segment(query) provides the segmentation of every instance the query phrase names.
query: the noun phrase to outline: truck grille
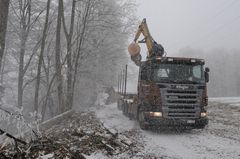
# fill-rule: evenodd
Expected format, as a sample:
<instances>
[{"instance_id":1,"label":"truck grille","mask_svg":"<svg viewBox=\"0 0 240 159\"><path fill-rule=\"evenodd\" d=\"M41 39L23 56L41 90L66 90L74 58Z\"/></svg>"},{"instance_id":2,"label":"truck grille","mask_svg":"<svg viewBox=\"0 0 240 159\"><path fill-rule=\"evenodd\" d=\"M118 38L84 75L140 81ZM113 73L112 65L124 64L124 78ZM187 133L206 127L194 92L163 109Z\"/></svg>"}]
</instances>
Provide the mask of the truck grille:
<instances>
[{"instance_id":1,"label":"truck grille","mask_svg":"<svg viewBox=\"0 0 240 159\"><path fill-rule=\"evenodd\" d=\"M197 90L178 90L172 89L170 90L165 90L163 94L164 94L164 104L163 108L165 116L169 118L195 118L199 115L200 111L199 103L198 94Z\"/></svg>"}]
</instances>

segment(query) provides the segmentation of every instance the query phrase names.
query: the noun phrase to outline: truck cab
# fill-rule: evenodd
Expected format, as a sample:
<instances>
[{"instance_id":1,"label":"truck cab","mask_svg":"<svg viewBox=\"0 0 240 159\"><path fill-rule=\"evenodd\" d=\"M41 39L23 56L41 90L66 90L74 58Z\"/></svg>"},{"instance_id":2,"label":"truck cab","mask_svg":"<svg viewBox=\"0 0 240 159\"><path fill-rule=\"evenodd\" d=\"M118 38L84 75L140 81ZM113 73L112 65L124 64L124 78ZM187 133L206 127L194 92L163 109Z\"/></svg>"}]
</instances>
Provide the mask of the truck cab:
<instances>
[{"instance_id":1,"label":"truck cab","mask_svg":"<svg viewBox=\"0 0 240 159\"><path fill-rule=\"evenodd\" d=\"M160 57L145 61L141 63L139 70L138 89L138 93L133 103L129 103L129 113L138 120L142 129L145 129L150 126L169 127L183 126L184 127L203 129L208 123L206 107L208 103L207 89L208 75L209 69L204 67L205 62L201 59L172 57Z\"/></svg>"}]
</instances>

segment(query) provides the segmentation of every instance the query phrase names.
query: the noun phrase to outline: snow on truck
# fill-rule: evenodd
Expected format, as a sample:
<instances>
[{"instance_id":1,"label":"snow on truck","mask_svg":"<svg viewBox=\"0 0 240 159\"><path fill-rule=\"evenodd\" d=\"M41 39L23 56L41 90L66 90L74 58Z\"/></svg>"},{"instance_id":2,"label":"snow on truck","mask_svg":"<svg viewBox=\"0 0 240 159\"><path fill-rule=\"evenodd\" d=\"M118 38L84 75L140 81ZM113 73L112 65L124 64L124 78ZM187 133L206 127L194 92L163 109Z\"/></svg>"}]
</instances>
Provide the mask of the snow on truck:
<instances>
[{"instance_id":1,"label":"snow on truck","mask_svg":"<svg viewBox=\"0 0 240 159\"><path fill-rule=\"evenodd\" d=\"M119 94L118 103L118 108L122 110L125 115L132 119L136 119L142 129L147 129L151 127L160 127L158 128L171 127L175 128L177 127L193 129L203 129L208 123L206 107L208 104L207 87L207 83L209 80L209 68L203 66L205 63L203 59L191 58L170 57L166 57L163 46L154 41L154 40L150 34L145 18L140 24L133 43L129 45L128 50L132 60L139 68L138 84L137 89L138 90L137 94L126 94L127 72L127 67L123 75L119 78L118 89ZM146 43L148 53L146 61L141 61L140 47L137 43ZM136 42L142 33L144 37L143 40Z\"/></svg>"}]
</instances>

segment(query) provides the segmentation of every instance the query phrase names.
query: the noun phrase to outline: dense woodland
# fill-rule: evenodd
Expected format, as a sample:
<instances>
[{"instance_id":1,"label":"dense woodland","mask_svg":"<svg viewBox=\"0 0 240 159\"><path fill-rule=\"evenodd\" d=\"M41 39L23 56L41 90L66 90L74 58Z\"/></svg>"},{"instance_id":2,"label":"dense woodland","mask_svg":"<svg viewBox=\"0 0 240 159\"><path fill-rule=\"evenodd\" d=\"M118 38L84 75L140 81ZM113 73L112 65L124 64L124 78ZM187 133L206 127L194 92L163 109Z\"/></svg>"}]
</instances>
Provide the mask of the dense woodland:
<instances>
[{"instance_id":1,"label":"dense woodland","mask_svg":"<svg viewBox=\"0 0 240 159\"><path fill-rule=\"evenodd\" d=\"M43 121L73 108L80 109L94 104L97 98L98 93L102 91L107 87L114 86L117 82L117 73L120 67L124 65L127 59L126 48L129 35L136 26L136 18L134 14L135 6L135 2L120 0L114 1L108 0L15 0L17 1L0 0L0 45L1 43L0 52L1 112L7 113L19 112L27 118L29 117L34 118L38 121Z\"/></svg>"}]
</instances>

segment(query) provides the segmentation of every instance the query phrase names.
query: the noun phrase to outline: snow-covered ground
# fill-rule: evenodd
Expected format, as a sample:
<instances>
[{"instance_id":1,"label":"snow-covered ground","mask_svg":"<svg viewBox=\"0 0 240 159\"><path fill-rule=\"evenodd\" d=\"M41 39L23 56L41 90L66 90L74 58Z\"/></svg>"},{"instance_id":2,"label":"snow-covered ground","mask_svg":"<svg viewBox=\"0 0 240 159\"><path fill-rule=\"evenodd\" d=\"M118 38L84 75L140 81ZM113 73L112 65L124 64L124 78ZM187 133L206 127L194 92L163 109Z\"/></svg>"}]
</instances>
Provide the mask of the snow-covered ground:
<instances>
[{"instance_id":1,"label":"snow-covered ground","mask_svg":"<svg viewBox=\"0 0 240 159\"><path fill-rule=\"evenodd\" d=\"M136 138L143 144L143 148L140 153L149 154L149 156L155 156L156 158L183 159L240 159L240 106L240 98L211 98L208 108L209 116L210 121L208 126L203 130L194 130L187 132L162 132L144 131L140 129L137 122L130 120L121 113L117 108L116 104L109 105L100 107L96 112L97 116L104 124L107 127L114 131L123 132L136 132ZM133 158L142 158L137 156L130 157Z\"/></svg>"},{"instance_id":2,"label":"snow-covered ground","mask_svg":"<svg viewBox=\"0 0 240 159\"><path fill-rule=\"evenodd\" d=\"M228 104L238 106L240 106L240 97L222 97L220 98L210 98L209 101L212 102L216 102Z\"/></svg>"}]
</instances>

